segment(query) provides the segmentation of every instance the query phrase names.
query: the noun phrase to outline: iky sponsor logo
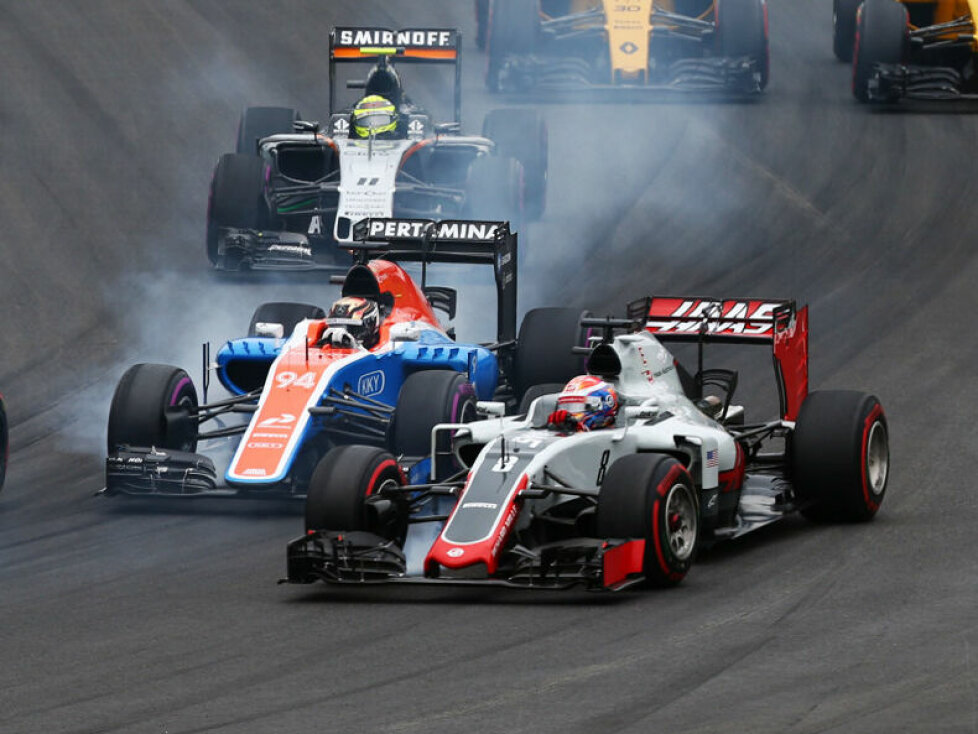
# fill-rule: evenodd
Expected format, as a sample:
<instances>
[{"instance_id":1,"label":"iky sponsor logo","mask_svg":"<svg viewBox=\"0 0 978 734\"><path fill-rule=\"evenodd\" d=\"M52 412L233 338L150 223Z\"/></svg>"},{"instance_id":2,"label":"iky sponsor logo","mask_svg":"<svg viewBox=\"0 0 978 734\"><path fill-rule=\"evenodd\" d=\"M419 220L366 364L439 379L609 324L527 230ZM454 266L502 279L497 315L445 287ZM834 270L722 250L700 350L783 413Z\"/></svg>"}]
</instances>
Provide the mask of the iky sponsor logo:
<instances>
[{"instance_id":1,"label":"iky sponsor logo","mask_svg":"<svg viewBox=\"0 0 978 734\"><path fill-rule=\"evenodd\" d=\"M363 396L370 396L379 394L384 391L386 381L384 373L380 371L374 371L363 375L359 379L357 385L357 392Z\"/></svg>"}]
</instances>

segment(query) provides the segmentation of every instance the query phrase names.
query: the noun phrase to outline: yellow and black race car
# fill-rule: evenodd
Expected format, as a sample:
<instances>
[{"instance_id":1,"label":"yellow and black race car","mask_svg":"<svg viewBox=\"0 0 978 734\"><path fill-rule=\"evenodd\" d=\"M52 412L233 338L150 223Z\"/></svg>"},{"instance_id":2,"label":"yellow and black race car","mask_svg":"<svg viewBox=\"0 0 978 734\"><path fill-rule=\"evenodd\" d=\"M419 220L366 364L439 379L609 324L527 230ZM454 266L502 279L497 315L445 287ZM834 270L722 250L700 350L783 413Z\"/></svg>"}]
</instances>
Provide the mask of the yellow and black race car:
<instances>
[{"instance_id":1,"label":"yellow and black race car","mask_svg":"<svg viewBox=\"0 0 978 734\"><path fill-rule=\"evenodd\" d=\"M618 88L645 90L717 91L748 94L760 92L768 84L769 62L766 0L490 0L475 4L488 55L487 85L491 91L514 92L543 89Z\"/></svg>"},{"instance_id":2,"label":"yellow and black race car","mask_svg":"<svg viewBox=\"0 0 978 734\"><path fill-rule=\"evenodd\" d=\"M978 7L978 0L834 0L834 52L838 59L853 63L853 94L861 102L892 102L904 97L922 99L978 99L978 39L973 18Z\"/></svg>"}]
</instances>

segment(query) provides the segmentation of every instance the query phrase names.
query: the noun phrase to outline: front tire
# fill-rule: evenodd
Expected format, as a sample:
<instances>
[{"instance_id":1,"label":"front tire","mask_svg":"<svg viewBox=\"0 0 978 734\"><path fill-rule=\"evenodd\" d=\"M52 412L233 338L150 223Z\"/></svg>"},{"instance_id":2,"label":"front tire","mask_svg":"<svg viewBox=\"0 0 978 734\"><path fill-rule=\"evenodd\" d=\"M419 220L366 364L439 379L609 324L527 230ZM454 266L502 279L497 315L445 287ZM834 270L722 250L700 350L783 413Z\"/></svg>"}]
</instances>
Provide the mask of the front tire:
<instances>
[{"instance_id":1,"label":"front tire","mask_svg":"<svg viewBox=\"0 0 978 734\"><path fill-rule=\"evenodd\" d=\"M219 228L262 229L270 218L264 198L264 162L256 155L226 154L221 157L213 174L207 214L207 258L214 267L226 266L218 252Z\"/></svg>"},{"instance_id":2,"label":"front tire","mask_svg":"<svg viewBox=\"0 0 978 734\"><path fill-rule=\"evenodd\" d=\"M368 507L367 498L381 495L384 490L402 486L405 480L393 456L382 448L360 445L346 445L333 448L319 461L310 479L305 506L305 527L307 531L371 532L403 546L408 526L407 506L397 497L391 498L391 505L381 513Z\"/></svg>"},{"instance_id":3,"label":"front tire","mask_svg":"<svg viewBox=\"0 0 978 734\"><path fill-rule=\"evenodd\" d=\"M391 434L391 446L395 455L418 457L431 455L431 432L434 426L440 423L464 423L476 419L475 405L477 400L474 387L463 374L446 370L425 370L409 375L402 385L398 398ZM437 451L446 455L437 457L437 476L443 477L452 473L460 468L454 458L448 455L451 447L450 436L446 433L439 436Z\"/></svg>"},{"instance_id":4,"label":"front tire","mask_svg":"<svg viewBox=\"0 0 978 734\"><path fill-rule=\"evenodd\" d=\"M127 370L119 381L111 404L108 424L107 449L110 455L124 445L194 452L197 446L198 426L196 415L198 404L197 392L190 377L180 368L158 364L137 364Z\"/></svg>"},{"instance_id":5,"label":"front tire","mask_svg":"<svg viewBox=\"0 0 978 734\"><path fill-rule=\"evenodd\" d=\"M754 61L760 72L760 88L764 89L767 85L769 77L769 50L766 0L716 0L716 15L715 48L719 56L729 58L749 57Z\"/></svg>"},{"instance_id":6,"label":"front tire","mask_svg":"<svg viewBox=\"0 0 978 734\"><path fill-rule=\"evenodd\" d=\"M817 391L808 395L801 408L791 440L792 477L799 500L804 503L802 513L810 519L822 521L867 521L875 516L884 498L889 474L889 454L887 422L881 404L875 396L853 391Z\"/></svg>"},{"instance_id":7,"label":"front tire","mask_svg":"<svg viewBox=\"0 0 978 734\"><path fill-rule=\"evenodd\" d=\"M851 62L853 58L853 49L855 41L857 12L862 0L833 0L833 50L837 59L844 62Z\"/></svg>"},{"instance_id":8,"label":"front tire","mask_svg":"<svg viewBox=\"0 0 978 734\"><path fill-rule=\"evenodd\" d=\"M599 538L621 538L642 539L646 540L643 570L648 586L656 587L674 586L684 579L695 558L699 541L699 513L697 497L691 476L680 462L668 455L650 453L623 456L612 464L601 486L597 512L597 529Z\"/></svg>"},{"instance_id":9,"label":"front tire","mask_svg":"<svg viewBox=\"0 0 978 734\"><path fill-rule=\"evenodd\" d=\"M525 56L533 53L536 48L541 29L540 0L493 0L489 12L489 29L486 41L488 57L486 84L490 92L501 92L500 75L507 58L511 56Z\"/></svg>"},{"instance_id":10,"label":"front tire","mask_svg":"<svg viewBox=\"0 0 978 734\"><path fill-rule=\"evenodd\" d=\"M909 53L909 18L906 8L895 0L866 0L859 7L856 23L856 36L853 54L853 94L859 102L870 102L869 82L874 78L877 64L897 64L905 62ZM895 101L895 99L881 101Z\"/></svg>"}]
</instances>

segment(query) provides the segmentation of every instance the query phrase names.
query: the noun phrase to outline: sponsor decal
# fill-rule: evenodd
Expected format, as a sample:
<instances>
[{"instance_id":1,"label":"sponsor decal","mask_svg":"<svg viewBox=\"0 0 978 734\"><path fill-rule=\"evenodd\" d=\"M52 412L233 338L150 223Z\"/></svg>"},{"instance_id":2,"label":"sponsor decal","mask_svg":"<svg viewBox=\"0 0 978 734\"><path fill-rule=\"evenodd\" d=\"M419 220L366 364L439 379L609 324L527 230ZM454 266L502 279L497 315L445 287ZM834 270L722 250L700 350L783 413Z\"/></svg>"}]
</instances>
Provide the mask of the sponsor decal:
<instances>
[{"instance_id":1,"label":"sponsor decal","mask_svg":"<svg viewBox=\"0 0 978 734\"><path fill-rule=\"evenodd\" d=\"M336 134L347 135L349 131L349 121L344 118L339 118L334 121L333 127L333 132Z\"/></svg>"},{"instance_id":2,"label":"sponsor decal","mask_svg":"<svg viewBox=\"0 0 978 734\"><path fill-rule=\"evenodd\" d=\"M452 221L436 223L426 220L396 220L374 219L369 222L368 239L421 239L431 227L432 239L443 240L476 241L493 241L499 224L495 222Z\"/></svg>"},{"instance_id":3,"label":"sponsor decal","mask_svg":"<svg viewBox=\"0 0 978 734\"><path fill-rule=\"evenodd\" d=\"M423 133L424 127L424 123L419 119L413 119L409 124L408 129L410 133L419 134Z\"/></svg>"},{"instance_id":4,"label":"sponsor decal","mask_svg":"<svg viewBox=\"0 0 978 734\"><path fill-rule=\"evenodd\" d=\"M484 502L467 502L463 503L462 508L483 509L489 509L494 510L498 508L498 504L494 503Z\"/></svg>"},{"instance_id":5,"label":"sponsor decal","mask_svg":"<svg viewBox=\"0 0 978 734\"><path fill-rule=\"evenodd\" d=\"M464 549L459 547L454 547L447 551L446 555L452 558L457 558L461 557L464 553Z\"/></svg>"},{"instance_id":6,"label":"sponsor decal","mask_svg":"<svg viewBox=\"0 0 978 734\"><path fill-rule=\"evenodd\" d=\"M697 333L705 322L707 333L752 336L763 336L773 333L773 321L774 311L783 304L779 302L749 301L716 301L692 299L681 300L677 308L666 314L655 313L657 304L653 303L653 310L647 323L647 328L656 333Z\"/></svg>"},{"instance_id":7,"label":"sponsor decal","mask_svg":"<svg viewBox=\"0 0 978 734\"><path fill-rule=\"evenodd\" d=\"M276 244L272 244L267 249L268 252L279 252L302 256L311 257L312 253L311 248L300 245Z\"/></svg>"},{"instance_id":8,"label":"sponsor decal","mask_svg":"<svg viewBox=\"0 0 978 734\"><path fill-rule=\"evenodd\" d=\"M257 468L250 468L245 470L244 474L251 476L265 476L267 473L265 469Z\"/></svg>"},{"instance_id":9,"label":"sponsor decal","mask_svg":"<svg viewBox=\"0 0 978 734\"><path fill-rule=\"evenodd\" d=\"M620 50L624 53L629 55L634 54L638 50L638 46L634 43L630 41L627 41L620 46Z\"/></svg>"},{"instance_id":10,"label":"sponsor decal","mask_svg":"<svg viewBox=\"0 0 978 734\"><path fill-rule=\"evenodd\" d=\"M422 48L454 48L456 44L455 33L450 30L440 30L408 29L396 31L381 29L364 29L342 28L337 31L338 44L342 46L406 46Z\"/></svg>"},{"instance_id":11,"label":"sponsor decal","mask_svg":"<svg viewBox=\"0 0 978 734\"><path fill-rule=\"evenodd\" d=\"M495 558L502 544L515 520L517 513L517 508L515 504L512 504L506 519L500 528L492 547L491 552L491 556Z\"/></svg>"},{"instance_id":12,"label":"sponsor decal","mask_svg":"<svg viewBox=\"0 0 978 734\"><path fill-rule=\"evenodd\" d=\"M357 391L360 395L367 396L371 396L383 392L385 385L385 374L379 370L362 375L359 379L357 385Z\"/></svg>"},{"instance_id":13,"label":"sponsor decal","mask_svg":"<svg viewBox=\"0 0 978 734\"><path fill-rule=\"evenodd\" d=\"M282 449L285 445L281 443L272 442L268 442L252 441L247 444L247 448L260 449Z\"/></svg>"},{"instance_id":14,"label":"sponsor decal","mask_svg":"<svg viewBox=\"0 0 978 734\"><path fill-rule=\"evenodd\" d=\"M314 235L315 234L317 235L322 233L322 220L320 215L315 215L311 217L309 226L306 234Z\"/></svg>"},{"instance_id":15,"label":"sponsor decal","mask_svg":"<svg viewBox=\"0 0 978 734\"><path fill-rule=\"evenodd\" d=\"M281 415L276 417L268 418L260 422L258 427L280 426L289 425L295 422L296 418L293 414L284 413Z\"/></svg>"},{"instance_id":16,"label":"sponsor decal","mask_svg":"<svg viewBox=\"0 0 978 734\"><path fill-rule=\"evenodd\" d=\"M290 435L289 433L283 433L261 432L257 431L251 434L253 438L278 439L288 439Z\"/></svg>"}]
</instances>

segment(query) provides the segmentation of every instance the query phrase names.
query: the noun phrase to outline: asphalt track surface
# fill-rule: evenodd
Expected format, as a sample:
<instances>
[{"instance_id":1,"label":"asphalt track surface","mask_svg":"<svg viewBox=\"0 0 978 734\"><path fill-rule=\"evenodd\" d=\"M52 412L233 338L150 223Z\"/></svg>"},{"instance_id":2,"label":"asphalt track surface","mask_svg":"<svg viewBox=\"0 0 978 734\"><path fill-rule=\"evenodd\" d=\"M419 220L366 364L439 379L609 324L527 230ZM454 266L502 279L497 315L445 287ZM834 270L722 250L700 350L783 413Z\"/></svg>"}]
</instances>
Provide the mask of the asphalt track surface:
<instances>
[{"instance_id":1,"label":"asphalt track surface","mask_svg":"<svg viewBox=\"0 0 978 734\"><path fill-rule=\"evenodd\" d=\"M325 110L327 32L332 24L459 25L472 38L470 2L241 2L156 0L0 2L0 378L14 428L11 467L0 501L0 732L562 732L965 732L978 730L978 564L974 561L977 508L974 491L975 319L976 117L961 109L869 111L850 100L847 69L831 58L829 1L771 0L772 84L758 103L555 104L542 107L551 129L552 187L546 220L531 228L521 294L523 306L567 302L603 309L648 292L795 297L812 305L812 387L852 387L878 393L890 419L893 466L886 503L875 522L854 527L788 522L705 554L681 587L665 592L603 596L446 589L280 587L286 541L301 531L298 508L214 502L162 507L98 498L109 398L119 374L133 361L169 361L198 373L199 342L241 334L256 303L268 300L330 301L335 290L315 278L226 279L207 272L202 243L207 187L213 164L232 144L238 112L248 104L290 104L313 116ZM472 130L492 104L479 85L482 59L473 49L466 57L465 114ZM769 378L766 358L760 376L743 375L748 391Z\"/></svg>"}]
</instances>

